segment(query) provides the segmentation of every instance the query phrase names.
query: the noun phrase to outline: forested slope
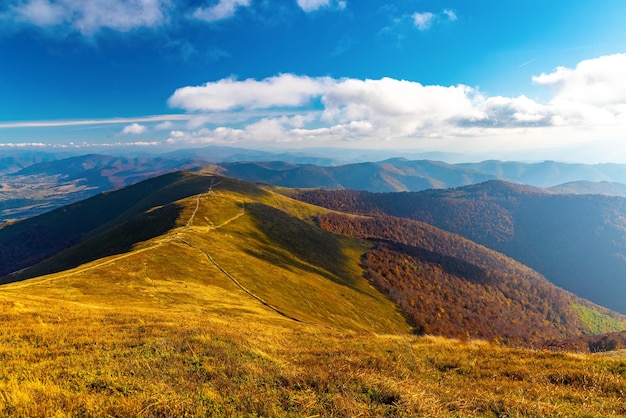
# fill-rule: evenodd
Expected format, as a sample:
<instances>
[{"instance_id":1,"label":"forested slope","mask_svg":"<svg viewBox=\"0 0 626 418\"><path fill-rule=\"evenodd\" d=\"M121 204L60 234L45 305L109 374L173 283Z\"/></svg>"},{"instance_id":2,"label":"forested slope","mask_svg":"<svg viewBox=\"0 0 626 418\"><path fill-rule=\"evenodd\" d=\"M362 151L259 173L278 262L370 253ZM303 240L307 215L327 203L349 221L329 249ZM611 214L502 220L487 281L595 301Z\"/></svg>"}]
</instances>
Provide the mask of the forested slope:
<instances>
[{"instance_id":1,"label":"forested slope","mask_svg":"<svg viewBox=\"0 0 626 418\"><path fill-rule=\"evenodd\" d=\"M385 214L422 221L461 235L471 240L503 253L538 271L555 284L594 302L626 314L626 298L624 292L626 285L626 198L595 195L555 195L540 189L496 181L461 188L445 190L432 190L414 193L375 193L348 191L330 191L318 190L299 194L298 199L332 209L361 214Z\"/></svg>"},{"instance_id":2,"label":"forested slope","mask_svg":"<svg viewBox=\"0 0 626 418\"><path fill-rule=\"evenodd\" d=\"M508 343L536 344L549 339L560 339L577 335L626 329L626 318L583 300L551 284L536 272L503 255L461 237L420 222L386 216L364 217L332 213L317 216L317 221L323 229L359 238L366 238L375 243L375 247L364 255L363 264L367 270L367 277L401 307L417 332L463 338L497 338ZM595 312L603 324L600 331L582 315L583 311Z\"/></svg>"}]
</instances>

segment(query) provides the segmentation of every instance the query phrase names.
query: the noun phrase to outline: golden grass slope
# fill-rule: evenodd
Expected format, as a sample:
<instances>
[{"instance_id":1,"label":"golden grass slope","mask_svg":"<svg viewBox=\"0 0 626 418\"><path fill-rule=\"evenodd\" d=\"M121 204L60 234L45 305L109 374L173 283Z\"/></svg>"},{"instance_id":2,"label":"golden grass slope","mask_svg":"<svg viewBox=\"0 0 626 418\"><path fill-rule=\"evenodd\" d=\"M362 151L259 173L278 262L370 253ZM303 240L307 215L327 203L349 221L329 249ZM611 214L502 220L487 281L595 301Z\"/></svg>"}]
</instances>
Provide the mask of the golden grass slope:
<instances>
[{"instance_id":1,"label":"golden grass slope","mask_svg":"<svg viewBox=\"0 0 626 418\"><path fill-rule=\"evenodd\" d=\"M502 348L481 342L462 343L438 338L408 336L409 327L395 307L364 280L359 258L367 248L362 242L326 233L304 220L319 209L267 191L250 194L246 190L216 186L208 192L174 202L179 217L169 232L135 245L129 252L112 255L62 272L0 287L0 416L217 416L294 416L624 416L626 358L611 359Z\"/></svg>"},{"instance_id":2,"label":"golden grass slope","mask_svg":"<svg viewBox=\"0 0 626 418\"><path fill-rule=\"evenodd\" d=\"M481 342L461 342L439 338L345 332L301 324L253 309L244 313L221 306L221 315L194 309L100 307L25 295L16 303L10 293L1 292L0 301L3 316L0 331L0 415L15 417L79 416L178 417L184 416L243 417L361 416L438 417L555 416L618 417L626 415L624 400L626 360L502 348Z\"/></svg>"},{"instance_id":3,"label":"golden grass slope","mask_svg":"<svg viewBox=\"0 0 626 418\"><path fill-rule=\"evenodd\" d=\"M130 252L106 257L63 272L9 285L4 290L72 300L76 302L112 306L118 305L180 309L186 305L210 313L219 313L224 305L231 309L280 313L284 316L308 323L329 327L361 331L390 332L407 332L409 327L394 305L370 285L362 276L358 258L366 249L360 242L328 233L265 203L282 204L285 211L292 205L302 211L305 206L269 192L253 201L248 194L217 190L175 202L181 209L178 227L163 235L138 244ZM85 244L93 248L99 241L95 239Z\"/></svg>"}]
</instances>

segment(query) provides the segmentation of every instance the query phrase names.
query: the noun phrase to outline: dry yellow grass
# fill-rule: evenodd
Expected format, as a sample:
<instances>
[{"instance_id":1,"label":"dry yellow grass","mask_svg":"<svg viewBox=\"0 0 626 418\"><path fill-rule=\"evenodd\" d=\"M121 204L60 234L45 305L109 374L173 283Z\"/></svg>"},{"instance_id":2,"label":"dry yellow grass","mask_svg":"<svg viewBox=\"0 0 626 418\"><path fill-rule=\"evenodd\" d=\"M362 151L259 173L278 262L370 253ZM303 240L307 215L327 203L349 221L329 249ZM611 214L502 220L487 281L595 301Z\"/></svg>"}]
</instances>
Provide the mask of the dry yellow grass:
<instances>
[{"instance_id":1,"label":"dry yellow grass","mask_svg":"<svg viewBox=\"0 0 626 418\"><path fill-rule=\"evenodd\" d=\"M502 348L483 342L462 342L436 338L347 332L294 323L271 313L225 309L221 315L208 314L199 309L161 310L154 308L106 308L25 296L17 303L9 295L0 295L2 313L0 332L0 414L4 416L373 416L579 416L616 417L625 415L626 360Z\"/></svg>"},{"instance_id":2,"label":"dry yellow grass","mask_svg":"<svg viewBox=\"0 0 626 418\"><path fill-rule=\"evenodd\" d=\"M176 230L138 245L129 253L112 256L60 273L0 287L0 415L13 417L122 416L212 416L216 417L389 416L460 417L471 416L626 416L626 360L503 348L484 342L463 342L431 337L412 337L396 308L363 280L357 259L365 249L359 242L314 231L308 223L283 216L284 210L305 219L313 208L292 205L288 199L271 193L254 199L232 192L218 192L179 201L183 209ZM306 249L310 243L334 249L333 258ZM278 236L287 230L296 235Z\"/></svg>"}]
</instances>

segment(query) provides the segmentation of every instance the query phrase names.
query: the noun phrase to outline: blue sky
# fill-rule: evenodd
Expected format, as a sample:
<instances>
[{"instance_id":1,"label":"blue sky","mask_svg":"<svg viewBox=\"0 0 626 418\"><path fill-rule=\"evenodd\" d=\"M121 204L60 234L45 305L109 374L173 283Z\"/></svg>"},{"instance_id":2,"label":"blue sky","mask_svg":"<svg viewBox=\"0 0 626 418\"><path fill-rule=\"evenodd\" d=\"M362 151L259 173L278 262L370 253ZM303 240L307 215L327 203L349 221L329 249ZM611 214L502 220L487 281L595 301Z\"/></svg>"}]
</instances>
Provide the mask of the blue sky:
<instances>
[{"instance_id":1,"label":"blue sky","mask_svg":"<svg viewBox=\"0 0 626 418\"><path fill-rule=\"evenodd\" d=\"M479 1L227 0L4 0L0 6L0 150L30 145L45 148L79 147L94 144L117 146L137 144L147 149L198 147L213 144L264 149L322 147L386 149L464 153L472 160L483 158L626 162L626 3L622 0L483 0Z\"/></svg>"}]
</instances>

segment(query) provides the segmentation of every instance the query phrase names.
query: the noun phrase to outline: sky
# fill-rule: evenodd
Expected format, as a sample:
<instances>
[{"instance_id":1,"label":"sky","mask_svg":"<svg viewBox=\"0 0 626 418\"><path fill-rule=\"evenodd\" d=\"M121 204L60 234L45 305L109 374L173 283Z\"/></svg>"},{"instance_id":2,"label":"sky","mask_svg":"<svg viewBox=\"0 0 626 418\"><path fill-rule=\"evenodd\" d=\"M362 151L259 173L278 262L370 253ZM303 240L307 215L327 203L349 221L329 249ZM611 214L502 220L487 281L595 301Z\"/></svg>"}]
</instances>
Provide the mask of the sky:
<instances>
[{"instance_id":1,"label":"sky","mask_svg":"<svg viewBox=\"0 0 626 418\"><path fill-rule=\"evenodd\" d=\"M549 160L591 162L626 162L626 3L622 0L358 0L1 0L0 5L0 151L25 148L50 149L102 147L138 147L157 150L221 145L259 149L351 148L396 151L399 157L404 153L436 151L466 155L468 159Z\"/></svg>"}]
</instances>

